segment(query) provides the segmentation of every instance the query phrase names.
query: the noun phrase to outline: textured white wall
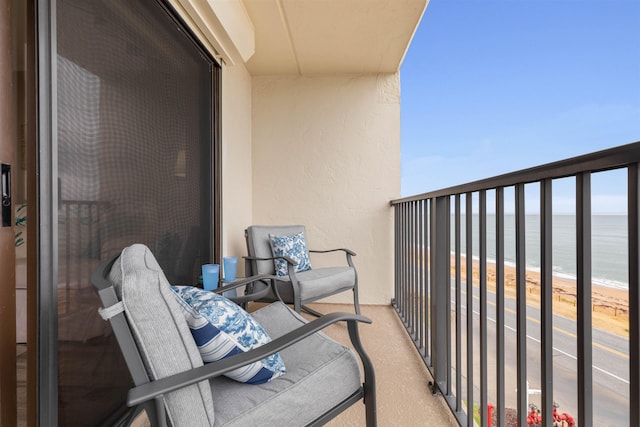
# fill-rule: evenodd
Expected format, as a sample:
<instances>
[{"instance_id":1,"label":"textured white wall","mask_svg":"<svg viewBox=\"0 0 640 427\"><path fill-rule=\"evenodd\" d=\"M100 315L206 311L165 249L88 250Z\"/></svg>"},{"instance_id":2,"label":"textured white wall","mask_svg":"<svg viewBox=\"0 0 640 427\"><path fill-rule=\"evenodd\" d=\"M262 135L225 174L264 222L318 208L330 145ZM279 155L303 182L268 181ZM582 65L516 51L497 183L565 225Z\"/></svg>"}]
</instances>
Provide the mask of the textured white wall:
<instances>
[{"instance_id":1,"label":"textured white wall","mask_svg":"<svg viewBox=\"0 0 640 427\"><path fill-rule=\"evenodd\" d=\"M307 228L309 247L317 249L348 247L358 254L355 260L359 275L360 301L365 304L389 304L393 288L393 271L392 212L388 201L400 195L400 95L399 78L397 74L304 77L298 76L253 77L252 141L253 177L253 224L304 224ZM321 266L343 261L343 257L312 258L312 265ZM350 302L351 294L344 293L331 299L337 302Z\"/></svg>"},{"instance_id":2,"label":"textured white wall","mask_svg":"<svg viewBox=\"0 0 640 427\"><path fill-rule=\"evenodd\" d=\"M243 64L239 64L231 67L223 67L222 74L222 163L223 175L222 179L223 193L223 231L222 256L238 256L240 260L238 268L238 276L244 276L244 265L240 257L246 254L246 247L244 239L244 230L252 221L252 169L251 122L252 96L251 92L252 80Z\"/></svg>"}]
</instances>

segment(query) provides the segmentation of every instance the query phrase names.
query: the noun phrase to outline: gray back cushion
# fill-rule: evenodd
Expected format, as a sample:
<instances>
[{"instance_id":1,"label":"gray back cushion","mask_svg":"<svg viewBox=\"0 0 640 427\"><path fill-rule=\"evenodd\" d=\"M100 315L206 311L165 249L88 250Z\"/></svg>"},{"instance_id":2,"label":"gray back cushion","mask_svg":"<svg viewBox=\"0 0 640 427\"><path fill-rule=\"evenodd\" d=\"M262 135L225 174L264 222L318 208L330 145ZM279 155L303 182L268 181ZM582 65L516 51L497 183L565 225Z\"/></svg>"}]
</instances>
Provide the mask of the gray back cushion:
<instances>
[{"instance_id":1,"label":"gray back cushion","mask_svg":"<svg viewBox=\"0 0 640 427\"><path fill-rule=\"evenodd\" d=\"M305 232L305 240L306 236L305 226L301 225L281 226L263 226L255 225L247 228L247 243L248 255L256 257L265 258L273 256L271 247L269 234L280 236L289 236L297 234L301 232ZM257 269L252 269L252 274L275 274L274 261L258 261L255 265Z\"/></svg>"},{"instance_id":2,"label":"gray back cushion","mask_svg":"<svg viewBox=\"0 0 640 427\"><path fill-rule=\"evenodd\" d=\"M109 277L124 305L127 319L151 378L159 379L203 365L202 360L183 315L167 280L156 260L148 248L140 243L124 249L112 268ZM164 399L169 420L173 426L202 426L214 424L213 400L208 382L205 381L167 394Z\"/></svg>"}]
</instances>

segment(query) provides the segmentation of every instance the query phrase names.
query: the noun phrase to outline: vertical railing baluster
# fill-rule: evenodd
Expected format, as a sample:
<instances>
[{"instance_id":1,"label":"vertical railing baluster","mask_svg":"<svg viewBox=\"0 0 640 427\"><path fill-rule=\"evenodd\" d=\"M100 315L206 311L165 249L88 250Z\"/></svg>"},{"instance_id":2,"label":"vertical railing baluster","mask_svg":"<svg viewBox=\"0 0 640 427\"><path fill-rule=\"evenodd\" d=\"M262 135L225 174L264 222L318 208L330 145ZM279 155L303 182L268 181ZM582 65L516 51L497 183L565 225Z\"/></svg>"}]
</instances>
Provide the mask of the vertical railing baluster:
<instances>
[{"instance_id":1,"label":"vertical railing baluster","mask_svg":"<svg viewBox=\"0 0 640 427\"><path fill-rule=\"evenodd\" d=\"M414 201L414 251L415 277L414 292L413 317L415 340L419 345L420 333L420 317L419 317L421 301L420 288L420 265L419 261L420 257L419 236L420 225L419 210L419 201Z\"/></svg>"},{"instance_id":2,"label":"vertical railing baluster","mask_svg":"<svg viewBox=\"0 0 640 427\"><path fill-rule=\"evenodd\" d=\"M541 273L540 277L541 295L541 360L542 406L543 427L553 427L553 361L552 288L552 204L552 179L546 179L540 182L540 210L541 214L540 223L540 259Z\"/></svg>"},{"instance_id":3,"label":"vertical railing baluster","mask_svg":"<svg viewBox=\"0 0 640 427\"><path fill-rule=\"evenodd\" d=\"M487 282L486 278L487 274L487 227L486 190L479 191L479 284L480 312L480 412L479 410L482 427L488 425L487 419L488 393L487 348L487 329L488 325L487 300Z\"/></svg>"},{"instance_id":4,"label":"vertical railing baluster","mask_svg":"<svg viewBox=\"0 0 640 427\"><path fill-rule=\"evenodd\" d=\"M407 286L405 304L406 304L405 315L405 321L409 330L409 334L413 339L413 332L411 329L411 295L413 276L413 268L412 257L413 255L411 245L411 233L412 229L411 216L411 201L407 205L407 235L406 239L407 249Z\"/></svg>"},{"instance_id":5,"label":"vertical railing baluster","mask_svg":"<svg viewBox=\"0 0 640 427\"><path fill-rule=\"evenodd\" d=\"M405 219L404 217L406 204L404 203L400 205L400 216L400 256L401 260L400 269L400 280L399 285L400 289L398 301L397 301L400 314L403 321L404 321L404 304L405 282L406 257L405 254L405 237L406 233L405 226Z\"/></svg>"},{"instance_id":6,"label":"vertical railing baluster","mask_svg":"<svg viewBox=\"0 0 640 427\"><path fill-rule=\"evenodd\" d=\"M413 310L414 311L413 315L414 331L416 343L419 343L420 335L420 319L419 315L421 303L420 286L420 265L419 261L420 257L419 234L420 227L419 208L419 201L414 201L414 237L413 241L414 245L414 253L415 275Z\"/></svg>"},{"instance_id":7,"label":"vertical railing baluster","mask_svg":"<svg viewBox=\"0 0 640 427\"><path fill-rule=\"evenodd\" d=\"M401 255L402 263L401 261L400 282L400 297L398 303L399 308L402 319L404 322L404 308L406 280L406 252L405 241L406 231L405 226L406 228L405 213L406 205L404 202L401 206L400 216L401 218L401 234L400 239Z\"/></svg>"},{"instance_id":8,"label":"vertical railing baluster","mask_svg":"<svg viewBox=\"0 0 640 427\"><path fill-rule=\"evenodd\" d=\"M432 199L429 208L430 215L429 228L429 244L430 248L429 253L429 280L428 297L429 301L427 305L429 308L429 318L431 342L429 344L429 355L431 358L431 365L433 368L434 381L437 383L439 379L436 370L436 356L437 352L435 340L440 336L435 327L436 319L434 318L436 313L433 306L434 302L434 294L437 284L435 276L437 267L435 258L438 248L436 240L436 230L436 199Z\"/></svg>"},{"instance_id":9,"label":"vertical railing baluster","mask_svg":"<svg viewBox=\"0 0 640 427\"><path fill-rule=\"evenodd\" d=\"M417 326L416 330L417 334L416 341L418 349L421 349L423 345L423 340L424 336L422 332L423 331L422 314L422 301L424 296L423 291L424 285L423 281L424 275L424 271L422 267L423 252L422 247L422 229L423 225L422 200L418 200L416 203L417 219L417 226L418 230L416 234L416 239L418 250L418 302L416 306L417 311L416 314L416 322Z\"/></svg>"},{"instance_id":10,"label":"vertical railing baluster","mask_svg":"<svg viewBox=\"0 0 640 427\"><path fill-rule=\"evenodd\" d=\"M451 333L451 220L451 200L450 196L444 196L442 220L445 222L438 228L445 233L442 251L442 260L444 267L442 272L443 288L445 294L442 303L443 314L446 324L446 330L445 334L446 340L446 379L447 385L446 394L451 396L452 390L452 380L451 375L452 359L451 342L452 344Z\"/></svg>"},{"instance_id":11,"label":"vertical railing baluster","mask_svg":"<svg viewBox=\"0 0 640 427\"><path fill-rule=\"evenodd\" d=\"M70 227L72 222L71 219L71 203L63 203L65 214L65 233L66 243L65 266L65 303L64 307L65 313L68 313L70 308L70 292L71 270L70 266L71 264L71 249L73 246L71 240L71 232Z\"/></svg>"},{"instance_id":12,"label":"vertical railing baluster","mask_svg":"<svg viewBox=\"0 0 640 427\"><path fill-rule=\"evenodd\" d=\"M431 312L430 306L431 304L431 292L430 290L432 285L431 274L431 270L434 266L431 262L431 253L434 249L431 241L432 231L432 222L435 220L431 213L431 207L435 203L434 199L428 199L425 205L425 211L427 218L425 230L426 236L426 241L428 242L429 248L428 254L425 261L428 265L426 270L425 279L424 297L425 317L425 333L426 337L425 350L425 358L430 361L432 353L431 351L432 339L433 334L432 333L430 320Z\"/></svg>"},{"instance_id":13,"label":"vertical railing baluster","mask_svg":"<svg viewBox=\"0 0 640 427\"><path fill-rule=\"evenodd\" d=\"M413 288L413 275L414 271L413 252L414 248L413 247L413 214L412 210L413 202L409 202L407 206L407 273L408 277L406 307L406 320L411 337L413 338L413 331L411 327L413 307L413 300L412 296Z\"/></svg>"},{"instance_id":14,"label":"vertical railing baluster","mask_svg":"<svg viewBox=\"0 0 640 427\"><path fill-rule=\"evenodd\" d=\"M403 204L398 204L396 207L396 220L397 232L395 242L396 240L396 255L397 259L396 270L396 288L395 299L396 307L400 309L400 305L402 296L402 289L401 285L402 281L402 270L404 261L402 258L402 237L403 233L402 226L402 208Z\"/></svg>"},{"instance_id":15,"label":"vertical railing baluster","mask_svg":"<svg viewBox=\"0 0 640 427\"><path fill-rule=\"evenodd\" d=\"M429 201L425 199L422 204L422 213L423 217L422 226L422 238L423 246L422 250L424 255L422 259L422 302L421 306L422 312L422 334L423 338L422 347L422 355L426 357L429 346L429 323L428 306L427 302L428 294L427 290L428 288L429 275L428 256L427 248L429 240L428 241L429 225L429 208L428 210Z\"/></svg>"},{"instance_id":16,"label":"vertical railing baluster","mask_svg":"<svg viewBox=\"0 0 640 427\"><path fill-rule=\"evenodd\" d=\"M402 270L404 261L402 258L402 237L403 233L402 228L402 203L396 205L396 212L395 210L396 218L396 239L395 237L396 247L395 249L397 261L395 268L396 272L396 290L394 298L394 302L399 313L400 313L402 294L402 289L401 285L402 281Z\"/></svg>"},{"instance_id":17,"label":"vertical railing baluster","mask_svg":"<svg viewBox=\"0 0 640 427\"><path fill-rule=\"evenodd\" d=\"M450 286L450 246L447 241L450 237L450 230L446 229L449 223L448 219L450 200L448 196L435 198L431 205L431 279L430 300L432 346L431 350L432 358L433 374L437 389L446 394L449 387L447 383L447 372L449 368L447 343L449 343L450 331L449 310L447 306Z\"/></svg>"},{"instance_id":18,"label":"vertical railing baluster","mask_svg":"<svg viewBox=\"0 0 640 427\"><path fill-rule=\"evenodd\" d=\"M396 309L399 309L399 305L401 297L401 289L400 285L401 281L401 270L402 266L401 251L401 238L402 234L401 227L401 214L402 204L397 204L395 207L394 217L395 223L395 236L394 240L395 244L394 252L396 261L395 266L395 292L392 300L395 305Z\"/></svg>"},{"instance_id":19,"label":"vertical railing baluster","mask_svg":"<svg viewBox=\"0 0 640 427\"><path fill-rule=\"evenodd\" d=\"M462 373L461 367L462 363L461 350L462 339L461 338L462 321L461 316L461 253L461 207L460 194L455 194L455 217L454 221L455 225L455 283L456 300L455 307L456 331L456 411L462 411L462 395L461 391Z\"/></svg>"},{"instance_id":20,"label":"vertical railing baluster","mask_svg":"<svg viewBox=\"0 0 640 427\"><path fill-rule=\"evenodd\" d=\"M412 339L416 338L415 318L416 308L416 285L417 287L416 276L417 267L416 260L415 229L416 225L415 214L416 201L412 201L409 205L409 237L410 267L409 271L410 275L410 289L409 293L410 297L409 301L408 322L411 333Z\"/></svg>"},{"instance_id":21,"label":"vertical railing baluster","mask_svg":"<svg viewBox=\"0 0 640 427\"><path fill-rule=\"evenodd\" d=\"M515 185L516 221L516 288L517 350L517 400L518 424L522 426L527 425L527 372L526 363L527 359L526 346L526 264L525 245L526 241L525 224L525 220L524 183Z\"/></svg>"},{"instance_id":22,"label":"vertical railing baluster","mask_svg":"<svg viewBox=\"0 0 640 427\"><path fill-rule=\"evenodd\" d=\"M101 203L97 202L99 203L96 203L96 220L97 228L96 233L97 237L97 241L102 243L103 241L101 222ZM101 249L100 247L97 248L98 252L97 256L100 260L102 258Z\"/></svg>"},{"instance_id":23,"label":"vertical railing baluster","mask_svg":"<svg viewBox=\"0 0 640 427\"><path fill-rule=\"evenodd\" d=\"M497 427L505 427L505 341L504 328L505 324L504 305L504 232L505 225L504 218L504 189L500 187L496 189L496 297L496 364L497 400Z\"/></svg>"},{"instance_id":24,"label":"vertical railing baluster","mask_svg":"<svg viewBox=\"0 0 640 427\"><path fill-rule=\"evenodd\" d=\"M392 297L392 304L397 306L398 286L399 279L398 278L398 269L399 263L398 248L399 226L398 215L399 203L393 206L394 217L393 215L394 234L393 241L394 245L393 249L394 263L394 293Z\"/></svg>"},{"instance_id":25,"label":"vertical railing baluster","mask_svg":"<svg viewBox=\"0 0 640 427\"><path fill-rule=\"evenodd\" d=\"M408 221L407 214L408 208L406 203L403 206L403 270L402 287L403 285L402 294L402 300L401 311L403 319L406 323L407 308L408 288L408 242Z\"/></svg>"},{"instance_id":26,"label":"vertical railing baluster","mask_svg":"<svg viewBox=\"0 0 640 427\"><path fill-rule=\"evenodd\" d=\"M406 276L405 283L404 314L404 321L408 324L410 313L410 293L411 289L410 285L411 275L411 248L410 243L411 239L410 232L411 223L410 212L410 202L405 207L405 274ZM408 333L411 333L410 328Z\"/></svg>"},{"instance_id":27,"label":"vertical railing baluster","mask_svg":"<svg viewBox=\"0 0 640 427\"><path fill-rule=\"evenodd\" d=\"M79 259L81 251L83 237L82 226L82 216L83 208L87 208L84 204L77 202L78 209L78 213L77 240L76 250L79 252L76 258L76 290L80 285L81 272L82 264Z\"/></svg>"},{"instance_id":28,"label":"vertical railing baluster","mask_svg":"<svg viewBox=\"0 0 640 427\"><path fill-rule=\"evenodd\" d=\"M87 242L83 247L88 248L89 252L89 260L93 256L92 252L93 248L93 243L92 241L94 237L93 224L94 206L92 202L87 203L88 219L88 229L87 236L88 234ZM87 272L86 276L82 274L81 278L90 277L90 271ZM87 265L87 267L92 268L91 266Z\"/></svg>"},{"instance_id":29,"label":"vertical railing baluster","mask_svg":"<svg viewBox=\"0 0 640 427\"><path fill-rule=\"evenodd\" d=\"M636 404L630 404L630 425L636 426L640 425L640 378L640 229L639 225L640 217L640 164L636 163L628 167L628 256L629 278L628 288L629 296L629 355L630 401Z\"/></svg>"},{"instance_id":30,"label":"vertical railing baluster","mask_svg":"<svg viewBox=\"0 0 640 427\"><path fill-rule=\"evenodd\" d=\"M467 192L465 198L465 202L466 206L465 215L466 252L465 256L466 266L466 291L467 341L467 426L474 426L473 411L474 402L473 399L473 338L473 276L472 231L472 192Z\"/></svg>"},{"instance_id":31,"label":"vertical railing baluster","mask_svg":"<svg viewBox=\"0 0 640 427\"><path fill-rule=\"evenodd\" d=\"M593 426L593 396L592 353L592 309L591 244L591 181L590 173L584 172L576 175L576 202L577 272L577 326L578 336L577 341L578 369L577 373L578 379L578 424L584 426Z\"/></svg>"}]
</instances>

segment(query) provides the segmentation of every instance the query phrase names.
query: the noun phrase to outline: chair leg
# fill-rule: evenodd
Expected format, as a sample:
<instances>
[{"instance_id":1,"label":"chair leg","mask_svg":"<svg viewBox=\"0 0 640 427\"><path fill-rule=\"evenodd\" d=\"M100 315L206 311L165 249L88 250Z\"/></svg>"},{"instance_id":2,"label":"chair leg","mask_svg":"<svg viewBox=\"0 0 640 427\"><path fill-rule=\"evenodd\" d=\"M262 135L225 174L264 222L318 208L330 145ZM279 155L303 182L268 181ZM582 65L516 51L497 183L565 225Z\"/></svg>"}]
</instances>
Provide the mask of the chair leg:
<instances>
[{"instance_id":1,"label":"chair leg","mask_svg":"<svg viewBox=\"0 0 640 427\"><path fill-rule=\"evenodd\" d=\"M348 321L347 326L350 339L354 349L360 357L364 373L364 381L363 385L364 389L364 399L366 419L366 427L373 427L377 426L377 413L376 390L375 371L371 360L365 351L362 345L359 334L358 325L356 321Z\"/></svg>"},{"instance_id":2,"label":"chair leg","mask_svg":"<svg viewBox=\"0 0 640 427\"><path fill-rule=\"evenodd\" d=\"M313 309L312 309L305 305L301 305L301 309L312 315L316 317L321 317L323 314Z\"/></svg>"},{"instance_id":3,"label":"chair leg","mask_svg":"<svg viewBox=\"0 0 640 427\"><path fill-rule=\"evenodd\" d=\"M167 425L166 414L163 400L161 396L154 398L156 413L156 420L158 424L156 424L160 427L166 427Z\"/></svg>"}]
</instances>

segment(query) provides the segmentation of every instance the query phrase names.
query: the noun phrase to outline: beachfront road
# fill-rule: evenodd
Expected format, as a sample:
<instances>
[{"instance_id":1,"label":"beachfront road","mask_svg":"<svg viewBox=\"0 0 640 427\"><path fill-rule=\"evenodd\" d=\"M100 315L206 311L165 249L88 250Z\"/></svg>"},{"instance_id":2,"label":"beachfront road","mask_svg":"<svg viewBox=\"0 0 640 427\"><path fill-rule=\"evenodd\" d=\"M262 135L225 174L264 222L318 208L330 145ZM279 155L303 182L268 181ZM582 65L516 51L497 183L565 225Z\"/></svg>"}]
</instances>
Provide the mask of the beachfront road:
<instances>
[{"instance_id":1,"label":"beachfront road","mask_svg":"<svg viewBox=\"0 0 640 427\"><path fill-rule=\"evenodd\" d=\"M594 425L603 426L628 426L629 398L629 339L593 328L593 401ZM553 315L553 400L561 406L557 409L577 418L577 334L575 321L559 315ZM541 388L541 376L540 309L527 304L527 376L531 393L529 397L530 402L540 406L540 397L535 391ZM516 348L516 320L515 299L505 297L505 350L506 406L513 408L517 406L515 393L517 373ZM496 322L495 293L487 292L488 329L487 334L487 343L488 351L487 360L489 380L488 389L489 401L494 403L496 394ZM474 352L478 356L479 342L479 316L480 306L478 294L478 288L474 287L473 304L474 322ZM480 358L476 356L474 360L474 400L479 401L480 367ZM462 302L462 323L466 326L466 296L463 291ZM466 366L465 351L466 339L464 326L463 330L463 353L462 367ZM455 326L451 326L455 334ZM466 378L462 378L465 385Z\"/></svg>"}]
</instances>

